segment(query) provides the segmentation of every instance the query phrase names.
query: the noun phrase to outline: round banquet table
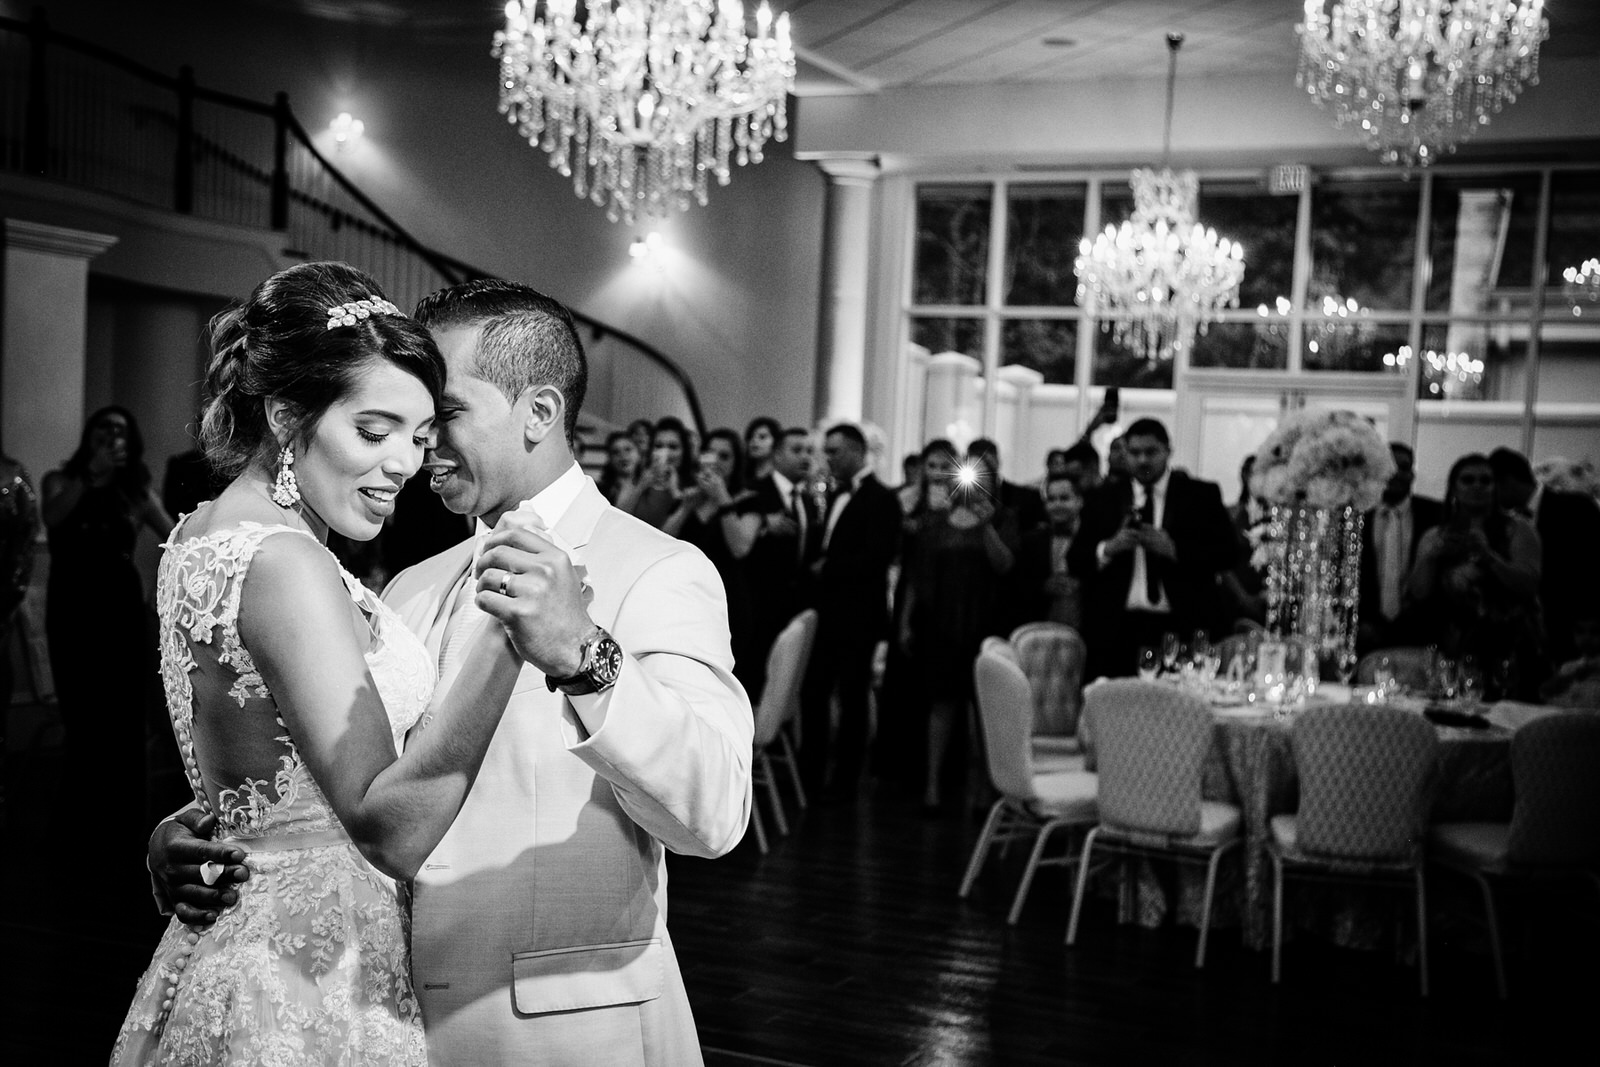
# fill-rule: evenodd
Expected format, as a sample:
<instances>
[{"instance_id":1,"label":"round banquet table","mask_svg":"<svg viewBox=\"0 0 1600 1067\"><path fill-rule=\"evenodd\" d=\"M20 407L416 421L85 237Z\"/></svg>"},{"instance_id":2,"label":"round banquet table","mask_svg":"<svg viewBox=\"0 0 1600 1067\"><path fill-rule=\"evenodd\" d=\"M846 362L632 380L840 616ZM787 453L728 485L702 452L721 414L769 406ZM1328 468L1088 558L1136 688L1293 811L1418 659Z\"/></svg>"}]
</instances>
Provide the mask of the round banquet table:
<instances>
[{"instance_id":1,"label":"round banquet table","mask_svg":"<svg viewBox=\"0 0 1600 1067\"><path fill-rule=\"evenodd\" d=\"M1240 806L1244 841L1240 859L1226 858L1219 871L1213 927L1239 926L1244 945L1259 950L1270 946L1272 895L1269 819L1296 811L1299 786L1290 739L1293 715L1276 715L1270 708L1248 707L1213 707L1215 733L1203 772L1203 797ZM1509 821L1511 812L1510 730L1493 724L1480 728L1435 725L1440 743L1429 821ZM1285 934L1304 929L1345 947L1373 947L1393 920L1395 891L1367 885L1294 881L1286 899ZM1168 864L1143 860L1131 864L1138 876L1122 879L1118 919L1153 927L1166 922L1170 912L1177 921L1198 927L1203 906L1204 868L1193 864ZM1083 739L1093 767L1092 739L1083 723Z\"/></svg>"}]
</instances>

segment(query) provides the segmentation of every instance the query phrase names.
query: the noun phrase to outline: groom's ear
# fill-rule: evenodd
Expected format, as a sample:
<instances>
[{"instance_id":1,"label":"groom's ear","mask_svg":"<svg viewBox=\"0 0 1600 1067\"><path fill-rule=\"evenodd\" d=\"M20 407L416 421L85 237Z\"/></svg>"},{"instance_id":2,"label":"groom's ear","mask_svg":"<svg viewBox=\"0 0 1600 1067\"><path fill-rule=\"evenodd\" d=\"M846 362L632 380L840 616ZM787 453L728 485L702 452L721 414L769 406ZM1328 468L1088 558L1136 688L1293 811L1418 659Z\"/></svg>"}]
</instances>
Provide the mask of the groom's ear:
<instances>
[{"instance_id":1,"label":"groom's ear","mask_svg":"<svg viewBox=\"0 0 1600 1067\"><path fill-rule=\"evenodd\" d=\"M525 440L531 445L537 445L553 434L559 438L565 438L565 400L560 390L553 385L542 385L528 392L529 410L524 426Z\"/></svg>"}]
</instances>

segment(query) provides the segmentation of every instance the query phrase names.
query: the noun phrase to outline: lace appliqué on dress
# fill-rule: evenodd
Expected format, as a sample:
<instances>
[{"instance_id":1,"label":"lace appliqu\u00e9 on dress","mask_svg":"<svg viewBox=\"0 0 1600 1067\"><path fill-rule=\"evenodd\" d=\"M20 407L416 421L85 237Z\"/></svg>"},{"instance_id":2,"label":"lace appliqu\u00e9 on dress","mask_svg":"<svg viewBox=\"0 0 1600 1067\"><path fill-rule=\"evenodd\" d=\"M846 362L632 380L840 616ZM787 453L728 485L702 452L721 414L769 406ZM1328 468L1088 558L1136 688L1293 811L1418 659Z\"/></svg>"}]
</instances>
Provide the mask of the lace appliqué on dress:
<instances>
[{"instance_id":1,"label":"lace appliqu\u00e9 on dress","mask_svg":"<svg viewBox=\"0 0 1600 1067\"><path fill-rule=\"evenodd\" d=\"M142 980L112 1054L112 1064L259 1065L306 1067L325 1064L422 1067L426 1062L419 1007L408 976L408 919L398 886L337 837L339 822L303 761L238 632L239 604L249 563L265 538L294 528L246 524L237 529L166 545L158 580L162 677L174 730L196 800L219 817L217 835L237 838L250 852L251 879L240 887L240 902L205 931L192 931L173 920ZM394 613L341 568L347 591L368 619L374 639L366 659L398 748L431 699L435 680L432 659ZM255 749L217 754L196 748L196 714L205 716L207 737L254 738ZM214 656L233 679L219 684L213 672L205 707L195 707L197 658ZM234 768L232 784L217 781L220 765ZM239 717L238 728L217 729Z\"/></svg>"}]
</instances>

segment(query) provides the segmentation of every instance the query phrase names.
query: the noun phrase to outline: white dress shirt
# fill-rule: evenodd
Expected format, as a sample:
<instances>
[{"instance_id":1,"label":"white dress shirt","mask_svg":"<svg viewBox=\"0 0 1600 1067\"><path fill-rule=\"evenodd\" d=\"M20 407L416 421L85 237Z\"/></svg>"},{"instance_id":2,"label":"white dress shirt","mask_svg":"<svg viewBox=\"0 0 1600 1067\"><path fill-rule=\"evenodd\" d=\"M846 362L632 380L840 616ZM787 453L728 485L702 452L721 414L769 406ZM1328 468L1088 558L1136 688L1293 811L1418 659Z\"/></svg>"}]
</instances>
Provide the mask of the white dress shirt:
<instances>
[{"instance_id":1,"label":"white dress shirt","mask_svg":"<svg viewBox=\"0 0 1600 1067\"><path fill-rule=\"evenodd\" d=\"M1393 620L1401 610L1403 589L1409 568L1409 552L1413 537L1414 525L1411 502L1409 494L1403 501L1392 506L1381 502L1374 517L1374 541L1377 552L1379 572L1380 612L1386 619Z\"/></svg>"},{"instance_id":2,"label":"white dress shirt","mask_svg":"<svg viewBox=\"0 0 1600 1067\"><path fill-rule=\"evenodd\" d=\"M1155 603L1150 602L1147 592L1147 573L1149 565L1145 549L1141 546L1135 548L1133 572L1126 604L1127 609L1151 612L1171 612L1171 606L1164 586L1159 586L1159 597ZM1158 529L1162 527L1167 491L1171 472L1168 468L1153 486L1147 488L1137 480L1133 481L1134 505L1135 509L1143 509L1147 492L1153 503L1151 524Z\"/></svg>"}]
</instances>

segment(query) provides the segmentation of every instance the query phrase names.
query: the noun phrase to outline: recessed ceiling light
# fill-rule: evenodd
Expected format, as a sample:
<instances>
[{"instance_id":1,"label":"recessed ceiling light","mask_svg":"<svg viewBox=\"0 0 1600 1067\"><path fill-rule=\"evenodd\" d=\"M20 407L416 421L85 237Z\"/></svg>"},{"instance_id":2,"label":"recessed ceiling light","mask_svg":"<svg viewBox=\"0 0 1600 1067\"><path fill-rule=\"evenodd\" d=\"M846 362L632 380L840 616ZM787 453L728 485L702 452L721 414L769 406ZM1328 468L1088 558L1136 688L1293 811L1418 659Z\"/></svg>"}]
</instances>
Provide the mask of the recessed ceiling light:
<instances>
[{"instance_id":1,"label":"recessed ceiling light","mask_svg":"<svg viewBox=\"0 0 1600 1067\"><path fill-rule=\"evenodd\" d=\"M1048 37L1043 39L1041 43L1046 47L1055 48L1065 48L1074 47L1078 43L1075 39L1063 37Z\"/></svg>"}]
</instances>

